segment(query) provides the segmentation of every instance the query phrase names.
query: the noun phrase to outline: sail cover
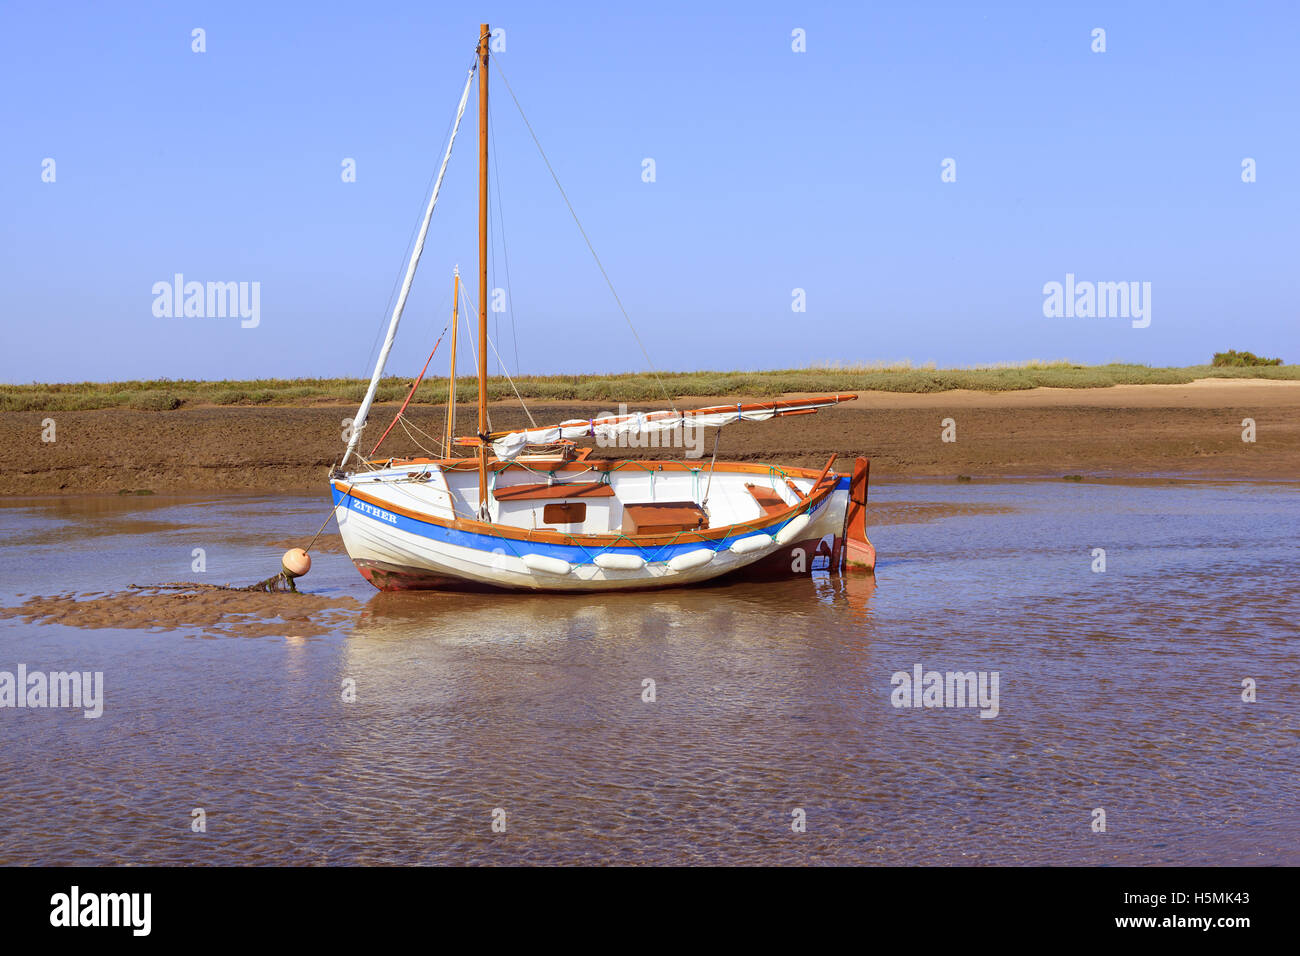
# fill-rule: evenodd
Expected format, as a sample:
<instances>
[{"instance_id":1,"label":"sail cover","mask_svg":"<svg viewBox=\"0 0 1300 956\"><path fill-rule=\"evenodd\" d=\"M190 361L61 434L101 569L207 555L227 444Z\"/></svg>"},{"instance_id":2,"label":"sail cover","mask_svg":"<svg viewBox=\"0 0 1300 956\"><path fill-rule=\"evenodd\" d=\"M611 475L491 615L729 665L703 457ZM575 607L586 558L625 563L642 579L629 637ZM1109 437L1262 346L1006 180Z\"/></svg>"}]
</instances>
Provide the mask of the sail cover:
<instances>
[{"instance_id":1,"label":"sail cover","mask_svg":"<svg viewBox=\"0 0 1300 956\"><path fill-rule=\"evenodd\" d=\"M488 436L491 449L499 459L513 459L530 446L554 444L561 441L594 438L616 445L626 444L636 447L639 436L682 428L720 427L742 421L759 422L786 415L813 413L819 409L856 399L855 393L784 401L716 406L681 412L667 410L603 416L591 419L571 419L556 425L505 433L494 433ZM458 438L457 444L478 445L478 438Z\"/></svg>"}]
</instances>

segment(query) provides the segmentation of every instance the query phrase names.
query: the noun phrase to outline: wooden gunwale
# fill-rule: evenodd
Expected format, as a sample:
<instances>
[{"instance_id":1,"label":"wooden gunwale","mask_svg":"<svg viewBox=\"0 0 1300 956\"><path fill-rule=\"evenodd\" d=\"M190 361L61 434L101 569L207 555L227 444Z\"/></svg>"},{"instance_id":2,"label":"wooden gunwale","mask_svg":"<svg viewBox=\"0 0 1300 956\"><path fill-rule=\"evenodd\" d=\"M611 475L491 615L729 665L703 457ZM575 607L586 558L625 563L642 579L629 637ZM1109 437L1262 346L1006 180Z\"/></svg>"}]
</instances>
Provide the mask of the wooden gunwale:
<instances>
[{"instance_id":1,"label":"wooden gunwale","mask_svg":"<svg viewBox=\"0 0 1300 956\"><path fill-rule=\"evenodd\" d=\"M606 547L621 544L636 546L661 546L687 540L712 542L766 528L817 506L829 495L843 475L836 474L836 481L825 482L830 463L822 471L800 468L781 469L784 473L819 480L808 496L780 512L765 514L745 522L697 531L688 531L646 535L628 535L616 532L604 534L578 534L517 528L458 517L447 519L400 506L357 490L355 485L336 478L331 484L345 496L357 498L368 504L424 523L469 533L550 544ZM766 474L770 466L745 463L720 463L726 470ZM658 470L690 470L681 462L647 462L639 464L661 466ZM463 470L472 470L478 466L473 460L457 459ZM606 462L591 462L589 467Z\"/></svg>"}]
</instances>

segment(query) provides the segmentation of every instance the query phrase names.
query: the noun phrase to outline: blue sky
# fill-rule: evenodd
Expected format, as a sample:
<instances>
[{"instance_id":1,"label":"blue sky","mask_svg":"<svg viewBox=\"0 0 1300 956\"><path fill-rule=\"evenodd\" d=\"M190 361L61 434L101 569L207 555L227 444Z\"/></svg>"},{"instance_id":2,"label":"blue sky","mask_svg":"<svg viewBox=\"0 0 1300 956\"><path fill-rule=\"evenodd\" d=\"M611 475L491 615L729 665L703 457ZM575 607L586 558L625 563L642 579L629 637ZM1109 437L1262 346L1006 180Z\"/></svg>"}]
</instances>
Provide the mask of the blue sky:
<instances>
[{"instance_id":1,"label":"blue sky","mask_svg":"<svg viewBox=\"0 0 1300 956\"><path fill-rule=\"evenodd\" d=\"M482 19L505 29L504 69L658 368L748 369L905 359L945 366L1042 358L1191 365L1228 346L1297 359L1300 207L1300 14L1293 3L669 3L484 3L480 8L400 1L387 3L9 3L0 8L0 237L5 339L0 376L5 382L368 375L376 337L437 164ZM489 317L502 355L524 373L621 372L646 364L498 77L493 77L494 287L509 287L512 312ZM414 375L448 317L453 264L476 286L476 124L472 98L389 371ZM1045 318L1043 286L1070 273L1080 281L1151 282L1151 325L1137 330L1124 318ZM153 285L178 273L189 281L260 282L260 319L155 317ZM1242 183L1242 160L1256 160L1257 182ZM192 52L192 29L205 30L206 53ZM956 160L956 182L940 181L944 159ZM356 182L342 182L343 159L356 160ZM805 289L806 312L791 311L793 289ZM792 51L792 30L806 31L806 53ZM1092 52L1094 28L1105 29L1106 52ZM655 160L656 182L642 181L643 159ZM42 182L44 159L55 160L55 182Z\"/></svg>"}]
</instances>

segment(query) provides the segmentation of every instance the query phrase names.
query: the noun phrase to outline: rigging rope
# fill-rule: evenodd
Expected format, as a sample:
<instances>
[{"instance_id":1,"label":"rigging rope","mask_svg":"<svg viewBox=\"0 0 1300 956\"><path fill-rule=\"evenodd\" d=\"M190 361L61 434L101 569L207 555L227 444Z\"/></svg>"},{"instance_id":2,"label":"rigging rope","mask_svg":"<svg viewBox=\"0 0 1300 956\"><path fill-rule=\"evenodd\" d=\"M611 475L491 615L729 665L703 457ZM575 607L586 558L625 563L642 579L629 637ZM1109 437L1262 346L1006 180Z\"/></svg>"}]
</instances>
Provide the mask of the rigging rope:
<instances>
[{"instance_id":1,"label":"rigging rope","mask_svg":"<svg viewBox=\"0 0 1300 956\"><path fill-rule=\"evenodd\" d=\"M522 396L505 366L492 338L488 336L487 341L496 356L502 373L506 378L519 401L532 427L537 428L536 423ZM462 285L461 293L467 309L470 309L471 305L464 287ZM472 334L471 335L471 345L473 345Z\"/></svg>"},{"instance_id":2,"label":"rigging rope","mask_svg":"<svg viewBox=\"0 0 1300 956\"><path fill-rule=\"evenodd\" d=\"M672 399L631 320L629 315L579 219L543 149L539 140L527 118L504 73L497 62L497 71L511 96L529 133L552 177L594 259L648 364L653 375L674 412L677 411ZM489 51L490 58L495 62L497 58Z\"/></svg>"},{"instance_id":3,"label":"rigging rope","mask_svg":"<svg viewBox=\"0 0 1300 956\"><path fill-rule=\"evenodd\" d=\"M495 123L489 125L492 149L493 175L491 183L495 188L497 196L496 210L502 241L503 261L507 286L506 288L514 351L515 371L519 372L521 367L519 359L516 318L513 308L513 294L510 277L507 242L504 223L503 204L504 206L495 138Z\"/></svg>"},{"instance_id":4,"label":"rigging rope","mask_svg":"<svg viewBox=\"0 0 1300 956\"><path fill-rule=\"evenodd\" d=\"M441 342L450 323L441 332L421 372L413 384L393 421L379 438L371 452L369 457L373 458L379 447L405 412L419 385L427 372L429 365Z\"/></svg>"},{"instance_id":5,"label":"rigging rope","mask_svg":"<svg viewBox=\"0 0 1300 956\"><path fill-rule=\"evenodd\" d=\"M412 442L423 452L430 457L447 457L445 453L445 447L442 441L429 434L407 419L403 418L400 423L403 429ZM434 452L424 446L420 442L416 437L410 433L413 428L426 438L432 442L435 446L444 447L444 454L439 454Z\"/></svg>"}]
</instances>

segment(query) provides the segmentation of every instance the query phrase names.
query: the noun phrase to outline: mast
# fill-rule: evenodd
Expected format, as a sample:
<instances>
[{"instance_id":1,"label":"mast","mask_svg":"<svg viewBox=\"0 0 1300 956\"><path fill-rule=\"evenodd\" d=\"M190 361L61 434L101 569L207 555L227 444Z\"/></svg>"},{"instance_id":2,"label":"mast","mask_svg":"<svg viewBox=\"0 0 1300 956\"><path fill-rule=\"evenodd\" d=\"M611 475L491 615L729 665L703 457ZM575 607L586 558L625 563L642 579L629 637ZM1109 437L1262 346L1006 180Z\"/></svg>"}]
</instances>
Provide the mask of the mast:
<instances>
[{"instance_id":1,"label":"mast","mask_svg":"<svg viewBox=\"0 0 1300 956\"><path fill-rule=\"evenodd\" d=\"M478 55L479 113L479 259L478 386L479 482L479 509L481 518L487 519L487 466L488 442L485 437L487 433L487 277L488 171L488 75L490 27L485 22L480 28Z\"/></svg>"},{"instance_id":2,"label":"mast","mask_svg":"<svg viewBox=\"0 0 1300 956\"><path fill-rule=\"evenodd\" d=\"M458 325L459 281L459 270L457 265L454 270L454 284L451 353L449 379L449 391L447 417L444 441L444 457L452 458L452 452L455 424L456 392L456 374Z\"/></svg>"}]
</instances>

